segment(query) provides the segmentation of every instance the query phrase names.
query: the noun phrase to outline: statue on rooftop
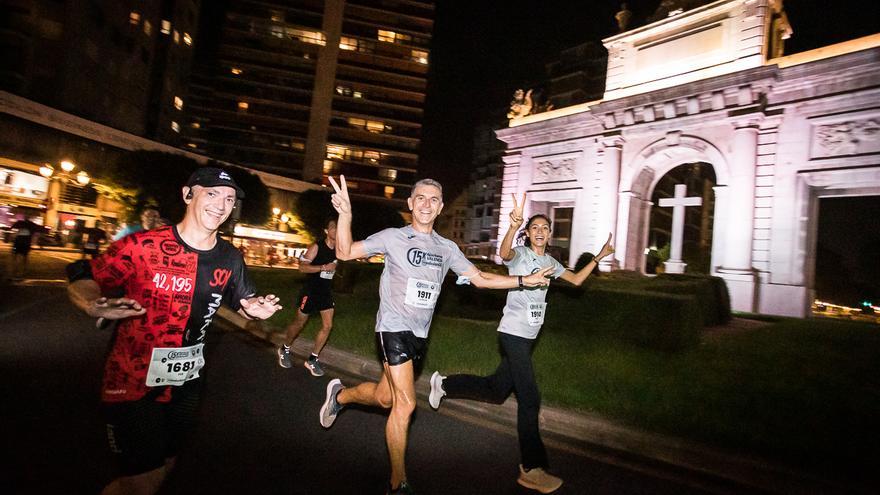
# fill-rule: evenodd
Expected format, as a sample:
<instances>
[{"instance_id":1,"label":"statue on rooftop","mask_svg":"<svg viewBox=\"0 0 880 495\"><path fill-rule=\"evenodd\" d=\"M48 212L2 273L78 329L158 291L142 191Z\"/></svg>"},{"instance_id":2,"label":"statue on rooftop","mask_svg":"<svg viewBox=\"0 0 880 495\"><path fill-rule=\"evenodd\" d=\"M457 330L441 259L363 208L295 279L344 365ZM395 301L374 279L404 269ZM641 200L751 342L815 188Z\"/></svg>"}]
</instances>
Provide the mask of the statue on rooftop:
<instances>
[{"instance_id":1,"label":"statue on rooftop","mask_svg":"<svg viewBox=\"0 0 880 495\"><path fill-rule=\"evenodd\" d=\"M507 115L508 119L514 119L524 117L531 114L533 104L531 96L532 96L532 90L530 89L526 92L522 89L516 89L513 99L510 104L510 109Z\"/></svg>"}]
</instances>

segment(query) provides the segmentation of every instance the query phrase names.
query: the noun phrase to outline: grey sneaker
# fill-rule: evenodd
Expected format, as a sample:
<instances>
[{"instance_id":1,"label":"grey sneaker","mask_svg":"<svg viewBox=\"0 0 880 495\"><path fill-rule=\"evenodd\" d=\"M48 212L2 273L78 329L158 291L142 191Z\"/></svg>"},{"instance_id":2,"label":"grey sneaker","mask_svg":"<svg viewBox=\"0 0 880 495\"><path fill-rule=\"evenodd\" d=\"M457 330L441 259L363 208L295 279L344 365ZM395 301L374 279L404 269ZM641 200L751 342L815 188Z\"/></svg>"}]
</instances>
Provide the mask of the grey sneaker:
<instances>
[{"instance_id":1,"label":"grey sneaker","mask_svg":"<svg viewBox=\"0 0 880 495\"><path fill-rule=\"evenodd\" d=\"M339 379L333 379L328 384L326 390L326 399L320 410L319 415L320 424L325 428L330 428L334 422L339 412L343 407L343 405L339 404L336 399L337 395L344 387Z\"/></svg>"},{"instance_id":2,"label":"grey sneaker","mask_svg":"<svg viewBox=\"0 0 880 495\"><path fill-rule=\"evenodd\" d=\"M563 483L563 480L546 472L543 468L534 468L527 471L519 464L520 475L517 482L524 487L535 490L541 493L546 494L553 492L560 488Z\"/></svg>"},{"instance_id":3,"label":"grey sneaker","mask_svg":"<svg viewBox=\"0 0 880 495\"><path fill-rule=\"evenodd\" d=\"M414 489L409 485L407 481L403 480L397 489L393 489L389 486L387 493L389 495L415 495Z\"/></svg>"},{"instance_id":4,"label":"grey sneaker","mask_svg":"<svg viewBox=\"0 0 880 495\"><path fill-rule=\"evenodd\" d=\"M281 367L286 368L291 368L292 362L289 348L285 348L284 346L280 346L277 350L278 358L278 362Z\"/></svg>"},{"instance_id":5,"label":"grey sneaker","mask_svg":"<svg viewBox=\"0 0 880 495\"><path fill-rule=\"evenodd\" d=\"M325 373L317 358L310 356L304 363L304 367L309 370L312 376L319 377L324 375Z\"/></svg>"},{"instance_id":6,"label":"grey sneaker","mask_svg":"<svg viewBox=\"0 0 880 495\"><path fill-rule=\"evenodd\" d=\"M442 382L447 377L439 375L439 371L435 371L431 377L430 382L429 405L435 410L439 409L441 401L446 394L442 387Z\"/></svg>"}]
</instances>

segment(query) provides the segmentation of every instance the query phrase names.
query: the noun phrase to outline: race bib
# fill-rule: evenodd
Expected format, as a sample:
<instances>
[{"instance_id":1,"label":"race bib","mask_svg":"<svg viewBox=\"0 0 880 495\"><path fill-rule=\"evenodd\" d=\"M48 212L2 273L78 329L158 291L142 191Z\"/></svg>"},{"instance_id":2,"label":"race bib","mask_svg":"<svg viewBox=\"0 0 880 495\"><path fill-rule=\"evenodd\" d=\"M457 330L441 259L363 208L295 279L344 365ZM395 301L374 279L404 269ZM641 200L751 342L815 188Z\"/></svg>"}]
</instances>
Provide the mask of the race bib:
<instances>
[{"instance_id":1,"label":"race bib","mask_svg":"<svg viewBox=\"0 0 880 495\"><path fill-rule=\"evenodd\" d=\"M333 271L321 271L319 275L321 279L333 279L333 278L335 274L335 270ZM334 263L337 261L335 260L332 262Z\"/></svg>"},{"instance_id":2,"label":"race bib","mask_svg":"<svg viewBox=\"0 0 880 495\"><path fill-rule=\"evenodd\" d=\"M146 386L160 386L164 385L179 386L190 380L199 377L199 371L205 364L203 353L204 344L200 343L192 346L179 348L164 348L158 347L153 349L151 360L146 379Z\"/></svg>"},{"instance_id":3,"label":"race bib","mask_svg":"<svg viewBox=\"0 0 880 495\"><path fill-rule=\"evenodd\" d=\"M413 278L408 278L405 304L419 308L433 309L440 294L441 284L437 283Z\"/></svg>"},{"instance_id":4,"label":"race bib","mask_svg":"<svg viewBox=\"0 0 880 495\"><path fill-rule=\"evenodd\" d=\"M541 303L529 302L528 305L528 322L529 326L540 326L543 324L547 303Z\"/></svg>"}]
</instances>

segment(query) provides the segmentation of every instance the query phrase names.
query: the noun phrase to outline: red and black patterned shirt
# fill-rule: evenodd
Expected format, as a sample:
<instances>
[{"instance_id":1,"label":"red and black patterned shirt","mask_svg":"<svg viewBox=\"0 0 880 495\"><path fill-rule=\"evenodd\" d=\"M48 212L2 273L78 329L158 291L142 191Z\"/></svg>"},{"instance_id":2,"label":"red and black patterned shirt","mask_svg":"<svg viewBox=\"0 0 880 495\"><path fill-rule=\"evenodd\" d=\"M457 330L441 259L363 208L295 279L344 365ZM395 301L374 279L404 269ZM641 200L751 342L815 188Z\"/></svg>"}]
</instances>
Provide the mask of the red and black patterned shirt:
<instances>
[{"instance_id":1,"label":"red and black patterned shirt","mask_svg":"<svg viewBox=\"0 0 880 495\"><path fill-rule=\"evenodd\" d=\"M218 238L215 247L209 250L197 250L187 245L178 234L176 225L130 235L112 244L104 254L90 261L91 275L105 295L124 291L124 296L138 301L147 311L144 315L121 321L105 366L101 399L108 402L139 400L155 387L147 386L146 379L153 349L157 347L184 347L204 342L205 334L221 304L225 303L236 311L240 308L240 299L252 297L255 292L241 255L229 242ZM165 386L157 400L162 402L170 400L172 386Z\"/></svg>"}]
</instances>

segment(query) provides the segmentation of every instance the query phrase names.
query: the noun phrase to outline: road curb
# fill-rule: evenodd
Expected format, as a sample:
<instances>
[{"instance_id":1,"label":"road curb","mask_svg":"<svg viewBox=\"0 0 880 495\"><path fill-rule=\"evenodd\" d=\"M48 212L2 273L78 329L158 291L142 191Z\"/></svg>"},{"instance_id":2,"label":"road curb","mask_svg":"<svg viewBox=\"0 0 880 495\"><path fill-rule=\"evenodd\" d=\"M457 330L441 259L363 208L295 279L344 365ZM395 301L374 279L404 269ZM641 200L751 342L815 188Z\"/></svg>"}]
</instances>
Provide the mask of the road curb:
<instances>
[{"instance_id":1,"label":"road curb","mask_svg":"<svg viewBox=\"0 0 880 495\"><path fill-rule=\"evenodd\" d=\"M540 417L541 431L548 445L664 478L672 479L716 493L781 493L793 495L871 493L867 488L842 484L793 469L768 460L736 453L672 437L630 428L597 416L542 406ZM444 400L439 412L508 432L516 435L516 400L512 397L501 405L461 400ZM321 361L325 369L358 379L377 380L382 373L378 361L327 346L321 353ZM217 315L233 328L245 331L275 346L282 345L284 338L283 333L268 330L261 322L250 321L225 308L221 308ZM418 398L428 410L427 398L430 391L430 371L425 369L415 384ZM290 351L303 360L312 350L312 340L299 337Z\"/></svg>"}]
</instances>

